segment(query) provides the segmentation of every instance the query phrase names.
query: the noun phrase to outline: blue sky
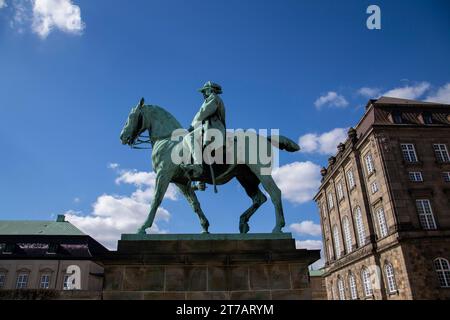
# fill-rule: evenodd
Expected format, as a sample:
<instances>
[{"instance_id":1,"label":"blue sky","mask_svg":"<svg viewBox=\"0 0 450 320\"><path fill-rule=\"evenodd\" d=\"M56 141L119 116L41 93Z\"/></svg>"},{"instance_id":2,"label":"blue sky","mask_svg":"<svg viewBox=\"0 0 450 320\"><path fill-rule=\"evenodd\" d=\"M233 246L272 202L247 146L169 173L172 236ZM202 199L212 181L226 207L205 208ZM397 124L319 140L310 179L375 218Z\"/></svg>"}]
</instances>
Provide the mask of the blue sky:
<instances>
[{"instance_id":1,"label":"blue sky","mask_svg":"<svg viewBox=\"0 0 450 320\"><path fill-rule=\"evenodd\" d=\"M293 154L281 153L281 165L287 166L278 175L298 176L297 185L288 184L284 202L286 219L298 239L306 246L318 246L321 238L317 231L318 215L314 203L309 200L318 182L318 171L343 135L344 129L358 122L368 99L387 93L401 97L445 101L450 95L450 5L448 1L262 1L250 0L242 1L54 0L0 0L0 116L3 121L0 127L0 219L53 219L54 215L70 211L74 220L105 243L111 244L119 231L136 228L128 219L127 210L144 210L152 185L150 155L149 151L130 150L119 143L119 133L131 108L143 95L147 102L168 108L186 128L203 101L197 90L206 80L218 81L224 88L223 99L227 109L227 125L231 128L274 128L306 145L304 152ZM211 223L211 232L237 232L239 215L251 204L237 181L221 188L217 196L210 190L200 196L203 208ZM177 233L200 232L199 223L185 201L174 194L164 201L158 224L159 230ZM274 224L273 208L270 202L260 209L251 222L252 232L270 232ZM368 30L366 9L371 3L381 7L382 30Z\"/></svg>"}]
</instances>

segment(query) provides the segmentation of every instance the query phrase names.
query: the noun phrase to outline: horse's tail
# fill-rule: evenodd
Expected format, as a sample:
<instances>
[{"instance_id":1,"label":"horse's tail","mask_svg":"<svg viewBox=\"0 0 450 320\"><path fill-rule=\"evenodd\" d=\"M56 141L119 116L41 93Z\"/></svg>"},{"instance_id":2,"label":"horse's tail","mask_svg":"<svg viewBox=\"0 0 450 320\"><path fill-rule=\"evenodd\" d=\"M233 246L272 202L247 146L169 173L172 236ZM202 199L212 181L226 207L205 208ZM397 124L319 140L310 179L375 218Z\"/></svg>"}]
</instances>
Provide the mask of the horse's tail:
<instances>
[{"instance_id":1,"label":"horse's tail","mask_svg":"<svg viewBox=\"0 0 450 320\"><path fill-rule=\"evenodd\" d=\"M289 152L296 152L301 150L300 146L292 140L284 136L280 135L272 135L274 136L269 136L268 139L271 143L273 145L281 150L285 150Z\"/></svg>"}]
</instances>

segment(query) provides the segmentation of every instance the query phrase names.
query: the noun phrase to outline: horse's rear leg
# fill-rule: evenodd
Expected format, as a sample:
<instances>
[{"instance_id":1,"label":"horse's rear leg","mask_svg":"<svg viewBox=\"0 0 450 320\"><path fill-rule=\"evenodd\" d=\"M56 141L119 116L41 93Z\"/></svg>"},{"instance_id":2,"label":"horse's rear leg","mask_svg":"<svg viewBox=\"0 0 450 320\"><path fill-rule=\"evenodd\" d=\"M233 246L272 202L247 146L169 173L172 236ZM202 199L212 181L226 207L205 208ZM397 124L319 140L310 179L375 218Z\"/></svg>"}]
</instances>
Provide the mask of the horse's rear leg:
<instances>
[{"instance_id":1,"label":"horse's rear leg","mask_svg":"<svg viewBox=\"0 0 450 320\"><path fill-rule=\"evenodd\" d=\"M251 198L253 202L252 206L243 213L240 218L240 222L239 227L240 233L244 234L249 232L250 228L248 223L252 215L256 212L259 207L267 201L266 197L259 188L259 181L256 176L253 175L253 173L249 173L254 176L249 179L248 175L240 176L237 177L238 180L244 188L248 196Z\"/></svg>"},{"instance_id":2,"label":"horse's rear leg","mask_svg":"<svg viewBox=\"0 0 450 320\"><path fill-rule=\"evenodd\" d=\"M152 201L151 208L148 216L145 222L142 227L138 229L138 234L146 234L146 229L151 228L153 224L157 211L164 197L168 187L171 179L167 173L163 174L158 173L156 179L154 197Z\"/></svg>"},{"instance_id":3,"label":"horse's rear leg","mask_svg":"<svg viewBox=\"0 0 450 320\"><path fill-rule=\"evenodd\" d=\"M273 233L282 233L282 229L283 229L285 225L285 221L282 203L282 195L281 191L276 184L271 175L263 175L260 171L261 167L256 165L249 165L249 166L253 173L257 176L264 188L268 193L275 208L276 218L276 225L274 229L273 228Z\"/></svg>"},{"instance_id":4,"label":"horse's rear leg","mask_svg":"<svg viewBox=\"0 0 450 320\"><path fill-rule=\"evenodd\" d=\"M176 183L177 186L185 197L192 208L197 215L198 215L203 231L202 233L209 233L208 228L209 230L209 222L201 208L200 203L195 193L191 187L190 185L185 185Z\"/></svg>"}]
</instances>

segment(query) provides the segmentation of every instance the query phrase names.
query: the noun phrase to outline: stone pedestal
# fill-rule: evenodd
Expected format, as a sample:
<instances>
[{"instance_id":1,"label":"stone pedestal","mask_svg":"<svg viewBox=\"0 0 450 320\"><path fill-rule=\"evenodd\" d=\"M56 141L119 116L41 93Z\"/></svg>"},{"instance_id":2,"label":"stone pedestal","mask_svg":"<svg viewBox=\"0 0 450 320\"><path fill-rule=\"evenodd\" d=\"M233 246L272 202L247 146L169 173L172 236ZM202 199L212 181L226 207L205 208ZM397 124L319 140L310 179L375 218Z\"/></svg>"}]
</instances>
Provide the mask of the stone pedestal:
<instances>
[{"instance_id":1,"label":"stone pedestal","mask_svg":"<svg viewBox=\"0 0 450 320\"><path fill-rule=\"evenodd\" d=\"M309 281L308 266L320 258L319 250L297 250L291 234L274 235L270 234L243 235L123 235L119 243L117 251L109 254L102 259L105 271L103 299L178 299L182 300L199 299L235 300L244 299L311 299L311 291Z\"/></svg>"}]
</instances>

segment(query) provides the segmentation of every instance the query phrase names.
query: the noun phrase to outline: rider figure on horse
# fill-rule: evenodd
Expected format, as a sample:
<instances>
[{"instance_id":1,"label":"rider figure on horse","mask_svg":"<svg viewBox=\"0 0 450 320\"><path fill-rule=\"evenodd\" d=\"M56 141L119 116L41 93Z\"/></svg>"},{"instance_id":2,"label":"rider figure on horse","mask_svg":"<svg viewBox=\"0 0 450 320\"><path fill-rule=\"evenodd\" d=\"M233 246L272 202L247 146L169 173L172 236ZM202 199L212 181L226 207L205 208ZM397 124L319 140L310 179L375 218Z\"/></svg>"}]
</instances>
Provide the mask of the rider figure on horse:
<instances>
[{"instance_id":1,"label":"rider figure on horse","mask_svg":"<svg viewBox=\"0 0 450 320\"><path fill-rule=\"evenodd\" d=\"M199 91L204 95L204 101L200 109L195 116L189 129L189 133L184 139L184 141L188 147L192 156L193 164L184 164L183 167L189 174L193 178L200 178L203 174L203 149L210 144L213 140L210 133L210 129L215 129L220 131L222 135L224 145L226 140L225 106L219 95L222 94L222 87L215 83L208 81ZM205 184L202 182L198 182L196 189L201 190L205 190Z\"/></svg>"}]
</instances>

